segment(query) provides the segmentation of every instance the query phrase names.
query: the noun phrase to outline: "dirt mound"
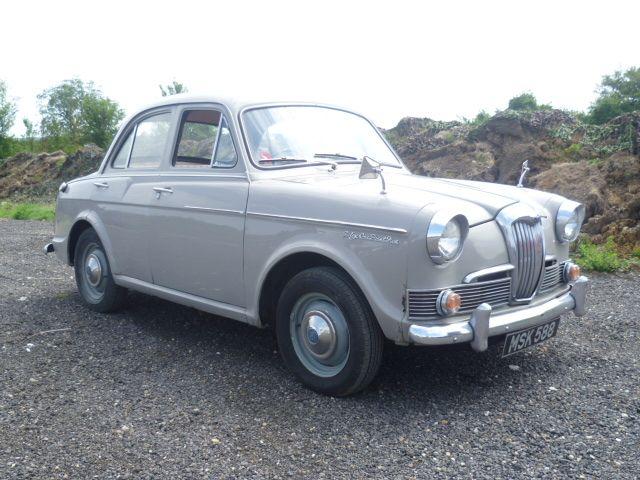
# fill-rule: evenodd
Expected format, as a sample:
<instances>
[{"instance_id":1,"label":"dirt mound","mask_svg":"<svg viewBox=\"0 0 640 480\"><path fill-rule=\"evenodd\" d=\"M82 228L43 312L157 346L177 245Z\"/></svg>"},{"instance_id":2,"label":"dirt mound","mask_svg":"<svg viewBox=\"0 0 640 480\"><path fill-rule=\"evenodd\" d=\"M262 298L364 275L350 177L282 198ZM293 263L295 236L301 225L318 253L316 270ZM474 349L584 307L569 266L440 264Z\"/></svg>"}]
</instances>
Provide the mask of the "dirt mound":
<instances>
[{"instance_id":1,"label":"dirt mound","mask_svg":"<svg viewBox=\"0 0 640 480\"><path fill-rule=\"evenodd\" d=\"M0 199L10 199L16 201L28 199L33 200L52 201L55 197L59 184L65 181L88 174L97 170L103 158L104 151L95 145L86 145L73 154L68 155L61 151L40 154L22 153L0 161Z\"/></svg>"}]
</instances>

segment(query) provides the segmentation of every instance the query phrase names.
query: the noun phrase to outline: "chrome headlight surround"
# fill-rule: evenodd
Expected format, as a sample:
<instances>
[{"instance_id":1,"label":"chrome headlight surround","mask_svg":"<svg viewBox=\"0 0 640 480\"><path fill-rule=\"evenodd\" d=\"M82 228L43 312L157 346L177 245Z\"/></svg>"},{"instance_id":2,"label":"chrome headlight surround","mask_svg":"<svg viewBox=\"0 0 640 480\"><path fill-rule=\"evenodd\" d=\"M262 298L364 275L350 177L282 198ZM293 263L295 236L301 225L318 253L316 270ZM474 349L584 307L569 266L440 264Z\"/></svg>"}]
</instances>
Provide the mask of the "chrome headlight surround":
<instances>
[{"instance_id":1,"label":"chrome headlight surround","mask_svg":"<svg viewBox=\"0 0 640 480\"><path fill-rule=\"evenodd\" d=\"M438 211L432 218L429 224L427 231L426 245L428 253L433 262L439 265L456 260L462 252L465 240L468 234L469 226L467 218L461 214L456 214L445 211ZM442 242L456 237L451 236L450 231L459 231L458 237L458 246L454 251L448 252L443 247Z\"/></svg>"},{"instance_id":2,"label":"chrome headlight surround","mask_svg":"<svg viewBox=\"0 0 640 480\"><path fill-rule=\"evenodd\" d=\"M571 242L577 239L585 216L585 206L579 203L569 200L565 200L560 206L556 216L555 229L558 240L562 243Z\"/></svg>"}]
</instances>

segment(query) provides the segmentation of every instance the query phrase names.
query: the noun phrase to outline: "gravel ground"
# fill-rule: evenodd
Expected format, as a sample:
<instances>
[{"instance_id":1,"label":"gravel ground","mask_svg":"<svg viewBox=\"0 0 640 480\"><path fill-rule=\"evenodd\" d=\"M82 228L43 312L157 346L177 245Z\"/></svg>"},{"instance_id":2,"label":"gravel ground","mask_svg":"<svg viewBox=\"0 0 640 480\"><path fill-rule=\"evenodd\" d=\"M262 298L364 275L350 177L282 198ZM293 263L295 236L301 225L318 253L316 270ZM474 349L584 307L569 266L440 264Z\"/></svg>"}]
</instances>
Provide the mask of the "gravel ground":
<instances>
[{"instance_id":1,"label":"gravel ground","mask_svg":"<svg viewBox=\"0 0 640 480\"><path fill-rule=\"evenodd\" d=\"M640 408L639 275L592 277L589 312L582 320L569 316L561 324L559 336L539 347L501 361L496 347L478 356L466 348L429 349L388 347L382 369L372 388L347 400L324 397L302 388L283 367L269 333L139 294L132 294L129 309L119 314L101 315L82 308L72 277L72 269L41 253L41 247L51 235L51 223L0 221L0 478L282 478L365 477L422 478L572 477L637 478L640 467Z\"/></svg>"}]
</instances>

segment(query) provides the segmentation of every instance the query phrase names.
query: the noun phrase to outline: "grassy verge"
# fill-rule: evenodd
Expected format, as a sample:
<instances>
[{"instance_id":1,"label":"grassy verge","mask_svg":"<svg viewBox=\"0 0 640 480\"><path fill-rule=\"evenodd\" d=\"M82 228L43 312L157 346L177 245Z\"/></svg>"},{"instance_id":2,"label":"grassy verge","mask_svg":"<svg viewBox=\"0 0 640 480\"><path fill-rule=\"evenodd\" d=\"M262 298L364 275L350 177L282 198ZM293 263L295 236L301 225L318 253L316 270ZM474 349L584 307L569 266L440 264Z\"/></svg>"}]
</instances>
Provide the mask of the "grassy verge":
<instances>
[{"instance_id":1,"label":"grassy verge","mask_svg":"<svg viewBox=\"0 0 640 480\"><path fill-rule=\"evenodd\" d=\"M21 220L47 220L52 221L55 217L55 204L19 203L0 202L0 218L7 218Z\"/></svg>"},{"instance_id":2,"label":"grassy verge","mask_svg":"<svg viewBox=\"0 0 640 480\"><path fill-rule=\"evenodd\" d=\"M640 252L635 250L626 258L620 254L612 236L610 236L604 244L595 244L587 239L581 239L577 247L577 251L576 262L585 270L589 271L610 272L623 271L640 264Z\"/></svg>"}]
</instances>

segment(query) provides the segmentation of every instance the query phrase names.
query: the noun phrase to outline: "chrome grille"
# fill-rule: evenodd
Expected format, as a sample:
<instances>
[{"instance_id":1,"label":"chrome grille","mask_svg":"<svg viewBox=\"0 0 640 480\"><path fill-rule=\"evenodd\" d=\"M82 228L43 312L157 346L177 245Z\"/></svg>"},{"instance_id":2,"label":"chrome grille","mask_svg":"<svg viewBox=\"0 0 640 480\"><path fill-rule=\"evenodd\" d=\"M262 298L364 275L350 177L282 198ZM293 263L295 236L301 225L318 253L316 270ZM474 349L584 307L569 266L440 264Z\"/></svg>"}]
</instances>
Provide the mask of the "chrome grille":
<instances>
[{"instance_id":1,"label":"chrome grille","mask_svg":"<svg viewBox=\"0 0 640 480\"><path fill-rule=\"evenodd\" d=\"M554 261L553 265L546 266L545 269L543 278L540 289L541 292L547 291L552 289L562 282L562 273L564 268L565 262L559 263Z\"/></svg>"},{"instance_id":2,"label":"chrome grille","mask_svg":"<svg viewBox=\"0 0 640 480\"><path fill-rule=\"evenodd\" d=\"M510 298L511 286L511 277L501 278L502 279L460 285L432 290L409 290L408 295L409 318L413 320L426 320L438 317L436 306L437 297L443 290L450 289L461 295L461 304L460 313L465 313L473 310L482 303L489 303L492 307L507 304Z\"/></svg>"},{"instance_id":3,"label":"chrome grille","mask_svg":"<svg viewBox=\"0 0 640 480\"><path fill-rule=\"evenodd\" d=\"M526 300L531 298L534 294L540 280L544 264L544 248L543 229L541 223L538 221L531 223L527 221L517 220L512 225L512 231L516 246L515 275L513 289L515 300Z\"/></svg>"}]
</instances>

